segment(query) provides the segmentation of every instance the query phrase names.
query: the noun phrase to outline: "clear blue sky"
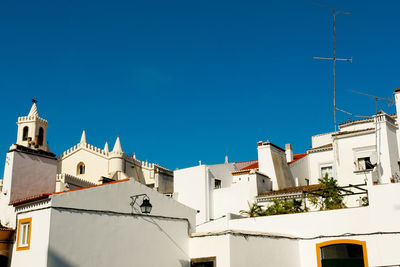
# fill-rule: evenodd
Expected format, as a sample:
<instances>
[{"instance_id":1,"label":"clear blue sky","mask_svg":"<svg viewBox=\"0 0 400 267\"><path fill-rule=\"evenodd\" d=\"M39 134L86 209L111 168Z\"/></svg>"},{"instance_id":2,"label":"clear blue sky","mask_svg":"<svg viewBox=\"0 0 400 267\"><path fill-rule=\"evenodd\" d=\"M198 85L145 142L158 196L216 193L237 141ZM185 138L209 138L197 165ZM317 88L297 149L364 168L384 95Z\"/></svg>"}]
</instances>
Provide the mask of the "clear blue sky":
<instances>
[{"instance_id":1,"label":"clear blue sky","mask_svg":"<svg viewBox=\"0 0 400 267\"><path fill-rule=\"evenodd\" d=\"M332 17L329 11L302 0L274 1L131 1L112 0L108 1L17 1L3 0L0 4L0 74L2 129L0 135L1 169L8 148L16 139L16 117L28 115L32 97L38 98L39 115L49 121L48 139L52 152L59 154L79 142L82 129L86 128L88 143L102 148L106 139L112 147L118 134L125 152L135 153L139 159L158 163L171 169L193 166L200 160L207 164L222 163L226 154L232 162L257 159L256 142L269 140L282 147L287 143L292 143L296 153L304 152L311 146L311 135L333 131L332 91L332 63L314 60L312 56L332 56ZM352 12L351 16L337 15L337 57L354 57L354 64L339 62L337 66L337 99L338 107L360 115L372 115L375 111L374 100L351 93L347 90L356 90L384 97L392 96L395 87L399 87L400 59L399 50L400 38L399 1L325 1L319 3ZM382 102L379 107L389 113L394 113L395 109ZM338 122L348 120L348 115L338 113Z\"/></svg>"}]
</instances>

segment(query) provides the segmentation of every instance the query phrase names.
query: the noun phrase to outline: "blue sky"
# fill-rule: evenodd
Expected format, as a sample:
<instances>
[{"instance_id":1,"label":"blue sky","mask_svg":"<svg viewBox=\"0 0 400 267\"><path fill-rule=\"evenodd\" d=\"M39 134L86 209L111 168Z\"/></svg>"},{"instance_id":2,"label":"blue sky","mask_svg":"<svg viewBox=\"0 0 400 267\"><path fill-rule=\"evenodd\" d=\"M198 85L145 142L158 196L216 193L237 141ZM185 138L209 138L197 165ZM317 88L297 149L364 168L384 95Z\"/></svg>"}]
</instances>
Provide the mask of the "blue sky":
<instances>
[{"instance_id":1,"label":"blue sky","mask_svg":"<svg viewBox=\"0 0 400 267\"><path fill-rule=\"evenodd\" d=\"M226 154L232 162L257 159L256 142L269 140L282 147L291 142L296 153L304 152L311 146L311 135L333 131L332 91L332 63L314 60L313 56L332 56L332 17L329 11L303 0L273 1L117 1L11 1L5 0L0 3L0 83L2 102L0 109L3 118L0 147L3 161L9 146L16 140L16 117L28 115L32 97L37 98L40 116L49 121L48 139L52 152L59 154L79 142L82 129L86 128L88 143L103 148L106 139L112 147L118 134L125 152L135 153L139 159L158 163L171 169L197 165L199 160L206 164L222 163ZM337 57L354 57L353 64L337 62L337 104L339 108L361 115L372 115L375 111L374 100L348 91L355 90L384 97L392 96L395 87L400 87L398 79L400 71L398 1L329 1L319 3L351 12L351 16L337 15ZM395 113L395 108L380 102L380 108L389 113ZM338 122L346 121L350 116L338 112Z\"/></svg>"}]
</instances>

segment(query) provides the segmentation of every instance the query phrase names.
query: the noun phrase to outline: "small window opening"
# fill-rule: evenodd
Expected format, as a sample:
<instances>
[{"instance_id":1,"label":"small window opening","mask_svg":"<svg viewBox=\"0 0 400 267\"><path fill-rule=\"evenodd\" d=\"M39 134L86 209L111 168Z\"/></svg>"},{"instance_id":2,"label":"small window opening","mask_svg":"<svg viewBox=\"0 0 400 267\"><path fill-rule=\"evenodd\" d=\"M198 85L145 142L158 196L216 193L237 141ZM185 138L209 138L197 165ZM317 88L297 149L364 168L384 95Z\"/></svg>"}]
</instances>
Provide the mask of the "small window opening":
<instances>
[{"instance_id":1,"label":"small window opening","mask_svg":"<svg viewBox=\"0 0 400 267\"><path fill-rule=\"evenodd\" d=\"M214 184L214 189L220 189L221 187L221 180L217 179L215 179Z\"/></svg>"},{"instance_id":2,"label":"small window opening","mask_svg":"<svg viewBox=\"0 0 400 267\"><path fill-rule=\"evenodd\" d=\"M321 167L321 176L322 178L326 176L327 174L329 179L330 178L333 177L333 171L332 166L324 166L326 167Z\"/></svg>"},{"instance_id":3,"label":"small window opening","mask_svg":"<svg viewBox=\"0 0 400 267\"><path fill-rule=\"evenodd\" d=\"M40 127L39 132L38 141L38 145L41 146L43 145L44 137L44 131L42 127Z\"/></svg>"},{"instance_id":4,"label":"small window opening","mask_svg":"<svg viewBox=\"0 0 400 267\"><path fill-rule=\"evenodd\" d=\"M374 166L371 162L370 157L366 157L362 158L360 158L357 160L358 166L358 170L360 171L367 170L371 170L375 167Z\"/></svg>"},{"instance_id":5,"label":"small window opening","mask_svg":"<svg viewBox=\"0 0 400 267\"><path fill-rule=\"evenodd\" d=\"M80 175L86 174L85 173L85 164L82 162L78 164L77 169L77 174Z\"/></svg>"},{"instance_id":6,"label":"small window opening","mask_svg":"<svg viewBox=\"0 0 400 267\"><path fill-rule=\"evenodd\" d=\"M29 127L27 126L26 125L23 129L23 141L29 140L28 139L28 135Z\"/></svg>"}]
</instances>

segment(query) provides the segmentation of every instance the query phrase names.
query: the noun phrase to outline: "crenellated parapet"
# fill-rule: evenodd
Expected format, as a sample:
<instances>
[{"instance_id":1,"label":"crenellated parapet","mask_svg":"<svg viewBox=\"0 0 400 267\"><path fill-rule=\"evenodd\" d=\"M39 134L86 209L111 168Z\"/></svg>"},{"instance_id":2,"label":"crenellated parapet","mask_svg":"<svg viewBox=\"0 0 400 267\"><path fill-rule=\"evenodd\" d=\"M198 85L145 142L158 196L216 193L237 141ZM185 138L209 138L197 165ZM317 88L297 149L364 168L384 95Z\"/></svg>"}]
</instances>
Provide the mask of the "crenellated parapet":
<instances>
[{"instance_id":1,"label":"crenellated parapet","mask_svg":"<svg viewBox=\"0 0 400 267\"><path fill-rule=\"evenodd\" d=\"M18 117L18 123L22 123L26 122L37 121L45 125L48 125L48 121L35 115L31 115L33 116L26 116Z\"/></svg>"},{"instance_id":2,"label":"crenellated parapet","mask_svg":"<svg viewBox=\"0 0 400 267\"><path fill-rule=\"evenodd\" d=\"M59 159L63 159L67 157L71 154L80 149L84 149L103 157L108 157L110 153L104 150L89 144L85 143L78 143L78 144L65 151L56 158Z\"/></svg>"},{"instance_id":3,"label":"crenellated parapet","mask_svg":"<svg viewBox=\"0 0 400 267\"><path fill-rule=\"evenodd\" d=\"M143 168L153 169L154 167L154 163L150 163L146 160L147 161L143 161L142 160L141 165Z\"/></svg>"},{"instance_id":4,"label":"crenellated parapet","mask_svg":"<svg viewBox=\"0 0 400 267\"><path fill-rule=\"evenodd\" d=\"M84 179L68 174L63 173L61 174L57 174L56 177L56 182L57 192L68 190L70 184L75 186L78 187L87 187L91 186L96 185L96 183L88 181L89 180Z\"/></svg>"}]
</instances>

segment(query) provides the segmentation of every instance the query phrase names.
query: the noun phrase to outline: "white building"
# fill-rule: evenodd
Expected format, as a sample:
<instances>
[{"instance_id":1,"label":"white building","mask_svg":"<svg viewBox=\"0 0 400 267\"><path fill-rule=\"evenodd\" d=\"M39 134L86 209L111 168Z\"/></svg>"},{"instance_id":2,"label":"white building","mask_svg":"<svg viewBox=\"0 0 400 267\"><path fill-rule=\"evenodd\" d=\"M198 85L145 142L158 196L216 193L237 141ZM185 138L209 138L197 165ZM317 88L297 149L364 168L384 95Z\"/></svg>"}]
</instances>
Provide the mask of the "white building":
<instances>
[{"instance_id":1,"label":"white building","mask_svg":"<svg viewBox=\"0 0 400 267\"><path fill-rule=\"evenodd\" d=\"M140 161L134 156L129 156L123 152L119 138L117 137L113 150L109 152L107 142L102 150L87 143L84 130L80 142L64 152L58 157L49 151L47 137L48 121L40 117L36 104L34 102L28 115L18 118L17 141L10 148L7 154L3 178L0 182L0 206L1 210L0 217L0 223L5 226L15 228L15 217L14 208L8 204L18 199L28 198L41 194L57 192L105 183L131 177L153 189L165 194L171 194L173 190L173 172L156 164Z\"/></svg>"},{"instance_id":2,"label":"white building","mask_svg":"<svg viewBox=\"0 0 400 267\"><path fill-rule=\"evenodd\" d=\"M85 171L87 166L103 165L102 160L93 160L100 155L86 157L83 153L94 153L97 149L86 145L85 134L79 144L57 160L45 144L44 131L42 145L38 145L41 138L34 136L23 145L16 143L8 153L1 199L2 206L12 204L9 208L15 216L16 237L12 250L11 267L31 265L40 266L204 266L240 267L251 266L323 267L328 266L400 266L400 254L396 252L400 244L400 186L398 182L399 136L397 116L380 112L370 119L348 122L341 125L339 132L312 137L312 148L305 153L294 155L290 144L283 149L269 142L258 142L258 160L243 162L208 165L202 165L175 171L174 190L174 200L144 185L138 176L122 179L130 173L120 163L92 175ZM341 185L364 183L368 191L369 205L342 209L250 218L245 218L233 213L248 208L247 202L253 202L271 192L276 197L292 197L300 191L314 185L326 173L338 179ZM56 186L55 175L63 167L58 164L62 157L69 156L65 158L64 179L83 181L97 185L60 192L47 191ZM151 202L153 208L151 215L141 214L137 205L131 206L131 196L139 197L145 194ZM400 90L396 90L396 107L400 112ZM79 152L85 160L83 174L79 157L73 158ZM112 151L121 153L120 144L118 139ZM107 159L110 165L115 155L108 151ZM100 180L89 180L103 173L107 174ZM2 208L0 216L8 215ZM25 185L24 190L13 188Z\"/></svg>"},{"instance_id":3,"label":"white building","mask_svg":"<svg viewBox=\"0 0 400 267\"><path fill-rule=\"evenodd\" d=\"M318 189L318 179L325 176L334 177L340 186L357 185L365 185L367 174L371 172L376 168L372 178L374 183L383 184L397 181L400 177L399 166L399 115L389 115L381 111L370 118L346 122L339 125L339 131L312 136L312 147L304 153L294 155L292 147L289 143L284 149L267 141L258 143L258 160L254 161L243 169L237 168L235 163L229 163L214 165L204 165L174 171L174 197L179 201L199 211L197 218L198 225L213 220L230 213L238 214L240 210L248 209L248 203L257 202L266 206L272 199L300 197L306 191ZM353 206L359 205L359 195L347 198L347 206ZM397 114L400 112L400 90L395 90Z\"/></svg>"},{"instance_id":4,"label":"white building","mask_svg":"<svg viewBox=\"0 0 400 267\"><path fill-rule=\"evenodd\" d=\"M83 131L80 142L67 150L57 157L58 161L58 174L59 190L70 189L81 187L77 182L81 180L95 184L99 184L105 181L113 181L132 177L136 180L162 193L171 194L173 191L173 172L159 165L138 160L135 155L130 156L124 153L118 136L111 152L109 150L107 141L103 150L87 143L85 130Z\"/></svg>"},{"instance_id":5,"label":"white building","mask_svg":"<svg viewBox=\"0 0 400 267\"><path fill-rule=\"evenodd\" d=\"M17 224L16 239L12 252L11 266L55 266L59 267L76 266L172 266L189 266L189 234L194 231L196 211L181 204L169 197L163 195L134 180L129 178L105 184L56 193L45 194L27 199L18 200L10 203L15 207L17 216ZM131 206L132 201L131 196L146 194L152 206L151 214L142 214L139 209L142 199L138 199L137 205Z\"/></svg>"}]
</instances>

